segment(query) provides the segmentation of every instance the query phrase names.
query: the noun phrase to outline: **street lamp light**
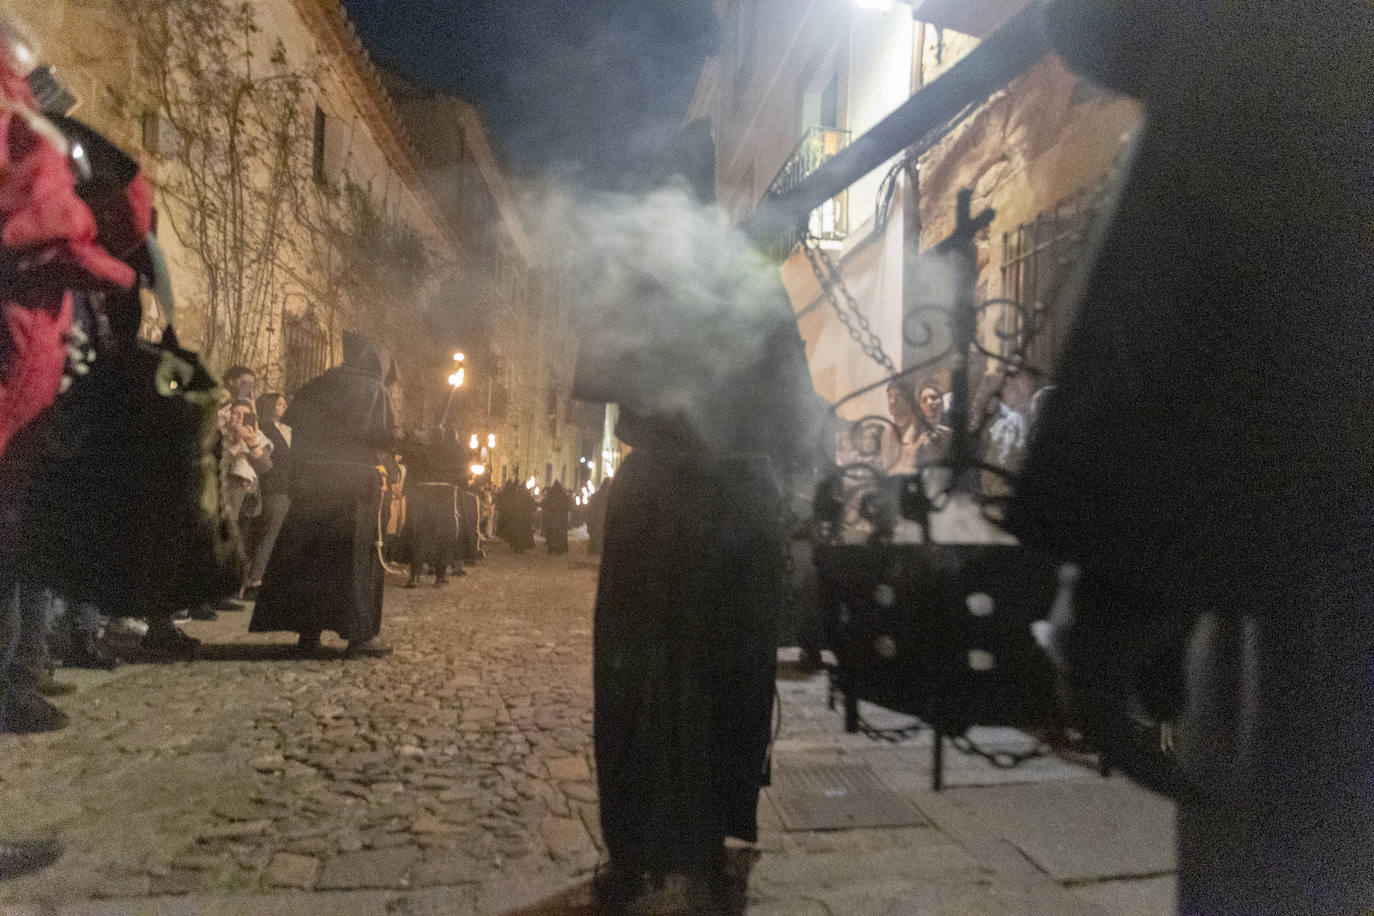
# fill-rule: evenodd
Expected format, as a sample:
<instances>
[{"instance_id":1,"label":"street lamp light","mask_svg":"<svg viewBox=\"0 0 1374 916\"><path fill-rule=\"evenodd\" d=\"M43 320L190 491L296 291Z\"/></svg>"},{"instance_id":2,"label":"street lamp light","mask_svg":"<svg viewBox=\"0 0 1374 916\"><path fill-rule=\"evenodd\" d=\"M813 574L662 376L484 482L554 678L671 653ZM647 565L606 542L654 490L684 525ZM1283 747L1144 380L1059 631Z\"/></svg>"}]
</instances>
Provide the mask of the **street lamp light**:
<instances>
[{"instance_id":1,"label":"street lamp light","mask_svg":"<svg viewBox=\"0 0 1374 916\"><path fill-rule=\"evenodd\" d=\"M494 433L487 435L487 447L493 450L496 446L496 437Z\"/></svg>"},{"instance_id":2,"label":"street lamp light","mask_svg":"<svg viewBox=\"0 0 1374 916\"><path fill-rule=\"evenodd\" d=\"M478 448L479 442L478 434L474 433L470 437L469 444L469 448L474 450Z\"/></svg>"},{"instance_id":3,"label":"street lamp light","mask_svg":"<svg viewBox=\"0 0 1374 916\"><path fill-rule=\"evenodd\" d=\"M453 360L460 363L465 360L465 354L461 352L455 352L453 355Z\"/></svg>"},{"instance_id":4,"label":"street lamp light","mask_svg":"<svg viewBox=\"0 0 1374 916\"><path fill-rule=\"evenodd\" d=\"M458 389L464 383L465 371L462 367L448 377L448 384L452 387L440 419L441 426L446 419L454 398ZM456 354L457 357L462 354Z\"/></svg>"}]
</instances>

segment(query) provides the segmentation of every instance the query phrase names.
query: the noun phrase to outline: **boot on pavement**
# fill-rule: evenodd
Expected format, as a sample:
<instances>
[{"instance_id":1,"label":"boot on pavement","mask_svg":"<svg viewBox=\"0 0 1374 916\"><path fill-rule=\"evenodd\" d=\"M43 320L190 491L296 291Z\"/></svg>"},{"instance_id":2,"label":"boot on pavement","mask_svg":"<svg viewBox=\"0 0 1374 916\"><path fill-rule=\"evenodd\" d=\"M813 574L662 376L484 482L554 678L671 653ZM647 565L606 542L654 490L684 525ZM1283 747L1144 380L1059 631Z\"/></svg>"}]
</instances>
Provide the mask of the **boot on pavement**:
<instances>
[{"instance_id":1,"label":"boot on pavement","mask_svg":"<svg viewBox=\"0 0 1374 916\"><path fill-rule=\"evenodd\" d=\"M0 839L0 881L16 878L45 868L56 862L64 853L64 846L58 839L50 837L38 839Z\"/></svg>"},{"instance_id":2,"label":"boot on pavement","mask_svg":"<svg viewBox=\"0 0 1374 916\"><path fill-rule=\"evenodd\" d=\"M198 652L201 641L184 634L173 625L170 620L149 621L149 631L140 644L142 649L155 660L168 661L193 659Z\"/></svg>"},{"instance_id":3,"label":"boot on pavement","mask_svg":"<svg viewBox=\"0 0 1374 916\"><path fill-rule=\"evenodd\" d=\"M61 655L63 666L98 670L113 670L119 666L119 660L105 650L95 638L86 638L73 640Z\"/></svg>"},{"instance_id":4,"label":"boot on pavement","mask_svg":"<svg viewBox=\"0 0 1374 916\"><path fill-rule=\"evenodd\" d=\"M8 692L0 709L0 731L17 734L30 734L60 730L68 724L68 718L64 712L49 702L35 690L24 689Z\"/></svg>"},{"instance_id":5,"label":"boot on pavement","mask_svg":"<svg viewBox=\"0 0 1374 916\"><path fill-rule=\"evenodd\" d=\"M392 653L393 649L375 637L364 642L350 642L345 652L345 658L376 657L382 657Z\"/></svg>"}]
</instances>

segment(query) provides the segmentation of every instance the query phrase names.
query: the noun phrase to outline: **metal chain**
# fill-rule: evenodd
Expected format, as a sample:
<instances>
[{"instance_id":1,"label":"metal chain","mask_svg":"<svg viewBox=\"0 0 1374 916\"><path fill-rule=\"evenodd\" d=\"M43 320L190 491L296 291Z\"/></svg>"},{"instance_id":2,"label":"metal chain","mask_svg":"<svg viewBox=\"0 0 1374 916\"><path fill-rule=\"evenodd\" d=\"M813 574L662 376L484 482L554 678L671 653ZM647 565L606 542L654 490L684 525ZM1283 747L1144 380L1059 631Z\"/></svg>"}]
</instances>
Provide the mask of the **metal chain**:
<instances>
[{"instance_id":1,"label":"metal chain","mask_svg":"<svg viewBox=\"0 0 1374 916\"><path fill-rule=\"evenodd\" d=\"M980 747L966 735L948 736L948 740L956 749L965 754L980 756L998 769L1011 769L1027 761L1047 756L1050 752L1048 747L1039 743L1030 750L1021 752L1003 751L988 751Z\"/></svg>"},{"instance_id":2,"label":"metal chain","mask_svg":"<svg viewBox=\"0 0 1374 916\"><path fill-rule=\"evenodd\" d=\"M834 261L815 242L814 237L808 235L803 241L802 246L823 294L849 335L860 347L866 356L895 376L898 371L893 361L883 348L880 338L872 331L870 323L847 288ZM839 296L844 298L844 306L840 303Z\"/></svg>"}]
</instances>

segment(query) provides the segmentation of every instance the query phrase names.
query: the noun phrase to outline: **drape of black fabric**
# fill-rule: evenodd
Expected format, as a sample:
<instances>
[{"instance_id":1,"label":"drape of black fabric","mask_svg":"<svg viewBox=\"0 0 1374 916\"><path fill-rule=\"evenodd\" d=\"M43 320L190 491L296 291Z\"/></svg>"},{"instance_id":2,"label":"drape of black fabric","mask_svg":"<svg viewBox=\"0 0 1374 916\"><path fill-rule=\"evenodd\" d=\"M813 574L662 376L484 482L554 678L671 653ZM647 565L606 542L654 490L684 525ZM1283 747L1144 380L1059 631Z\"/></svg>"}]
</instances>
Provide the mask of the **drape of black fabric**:
<instances>
[{"instance_id":1,"label":"drape of black fabric","mask_svg":"<svg viewBox=\"0 0 1374 916\"><path fill-rule=\"evenodd\" d=\"M395 426L378 351L346 335L345 362L303 386L282 421L293 428L291 504L266 572L249 630L255 632L284 630L307 634L329 630L349 641L365 641L380 632L384 573L379 550L379 518L385 466L394 446Z\"/></svg>"},{"instance_id":2,"label":"drape of black fabric","mask_svg":"<svg viewBox=\"0 0 1374 916\"><path fill-rule=\"evenodd\" d=\"M776 483L763 457L704 460L671 452L637 448L624 460L610 495L594 626L595 744L603 832L613 864L627 873L679 871L708 874L726 836L755 840L758 790L768 782L767 754L775 670L774 635L782 571Z\"/></svg>"},{"instance_id":3,"label":"drape of black fabric","mask_svg":"<svg viewBox=\"0 0 1374 916\"><path fill-rule=\"evenodd\" d=\"M572 505L569 495L559 482L554 482L545 493L542 502L542 530L547 550L551 553L566 553L568 549L568 529Z\"/></svg>"},{"instance_id":4,"label":"drape of black fabric","mask_svg":"<svg viewBox=\"0 0 1374 916\"><path fill-rule=\"evenodd\" d=\"M1079 290L1080 310L1029 448L1010 518L1023 541L1084 566L1079 622L1071 639L1076 682L1132 678L1182 716L1179 856L1181 913L1355 913L1374 907L1374 679L1374 424L1368 395L1374 388L1374 239L1374 7L1351 0L1269 4L1263 12L1226 2L1072 0L1058 4L1052 30L1069 63L1143 101L1144 121L1129 170ZM1174 690L1157 689L1172 655Z\"/></svg>"},{"instance_id":5,"label":"drape of black fabric","mask_svg":"<svg viewBox=\"0 0 1374 916\"><path fill-rule=\"evenodd\" d=\"M212 452L218 384L193 352L181 349L169 328L160 344L137 342L124 349L102 352L85 376L18 436L5 456L0 482L18 489L7 498L23 541L14 546L14 574L22 583L55 589L73 601L89 601L113 613L130 615L212 601L237 589L240 554L235 524L222 513L217 459Z\"/></svg>"}]
</instances>

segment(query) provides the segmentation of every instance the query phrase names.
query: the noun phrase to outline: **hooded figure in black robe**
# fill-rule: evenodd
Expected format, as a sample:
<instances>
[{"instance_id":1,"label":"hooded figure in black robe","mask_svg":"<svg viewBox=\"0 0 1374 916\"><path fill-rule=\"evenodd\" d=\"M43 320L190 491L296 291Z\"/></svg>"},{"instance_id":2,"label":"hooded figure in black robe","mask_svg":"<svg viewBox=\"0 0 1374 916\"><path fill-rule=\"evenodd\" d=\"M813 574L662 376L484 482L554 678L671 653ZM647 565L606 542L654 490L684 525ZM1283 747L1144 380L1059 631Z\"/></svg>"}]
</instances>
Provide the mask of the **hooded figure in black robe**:
<instances>
[{"instance_id":1,"label":"hooded figure in black robe","mask_svg":"<svg viewBox=\"0 0 1374 916\"><path fill-rule=\"evenodd\" d=\"M290 490L291 504L266 573L250 625L250 632L286 630L300 633L302 651L317 649L321 632L331 630L349 642L350 652L371 654L385 649L374 642L381 624L384 572L380 552L379 511L389 457L395 454L395 425L380 351L360 337L345 332L343 363L306 384L297 394L282 421L294 429Z\"/></svg>"},{"instance_id":2,"label":"hooded figure in black robe","mask_svg":"<svg viewBox=\"0 0 1374 916\"><path fill-rule=\"evenodd\" d=\"M768 750L776 661L776 631L784 564L779 471L797 465L799 454L818 447L820 413L791 308L774 266L764 263L713 206L713 150L707 125L698 122L683 133L679 171L694 175L695 195L678 187L651 193L621 218L640 221L618 237L627 245L586 282L586 289L617 292L599 329L584 341L573 396L621 405L617 436L631 446L609 495L594 624L595 747L602 829L612 866L598 889L612 911L635 899L668 873L686 876L706 911L719 906L725 837L755 841L758 792L770 780ZM606 280L629 274L628 285L615 287Z\"/></svg>"},{"instance_id":3,"label":"hooded figure in black robe","mask_svg":"<svg viewBox=\"0 0 1374 916\"><path fill-rule=\"evenodd\" d=\"M407 469L407 521L402 533L404 554L411 565L411 574L406 588L416 588L426 567L433 568L436 586L447 584L449 569L456 561L460 575L462 567L457 480L462 459L452 427L441 426L407 439L399 448Z\"/></svg>"},{"instance_id":4,"label":"hooded figure in black robe","mask_svg":"<svg viewBox=\"0 0 1374 916\"><path fill-rule=\"evenodd\" d=\"M506 497L506 505L502 510L504 538L516 554L534 548L534 525L537 506L534 497L528 488L517 484L512 484Z\"/></svg>"},{"instance_id":5,"label":"hooded figure in black robe","mask_svg":"<svg viewBox=\"0 0 1374 916\"><path fill-rule=\"evenodd\" d=\"M1374 908L1374 549L1374 359L1374 5L1356 0L1309 0L1256 6L1212 0L1064 0L1051 21L1053 38L1071 65L1142 101L1145 119L1124 181L1081 280L1079 313L1029 447L1009 521L1022 541L1082 567L1076 619L1064 636L1069 678L1091 740L1130 757L1119 708L1133 689L1163 718L1180 721L1179 773L1158 783L1178 798L1179 911L1188 914L1365 913Z\"/></svg>"},{"instance_id":6,"label":"hooded figure in black robe","mask_svg":"<svg viewBox=\"0 0 1374 916\"><path fill-rule=\"evenodd\" d=\"M560 481L555 481L544 494L542 501L542 531L548 553L568 553L568 530L572 505L570 497Z\"/></svg>"}]
</instances>

